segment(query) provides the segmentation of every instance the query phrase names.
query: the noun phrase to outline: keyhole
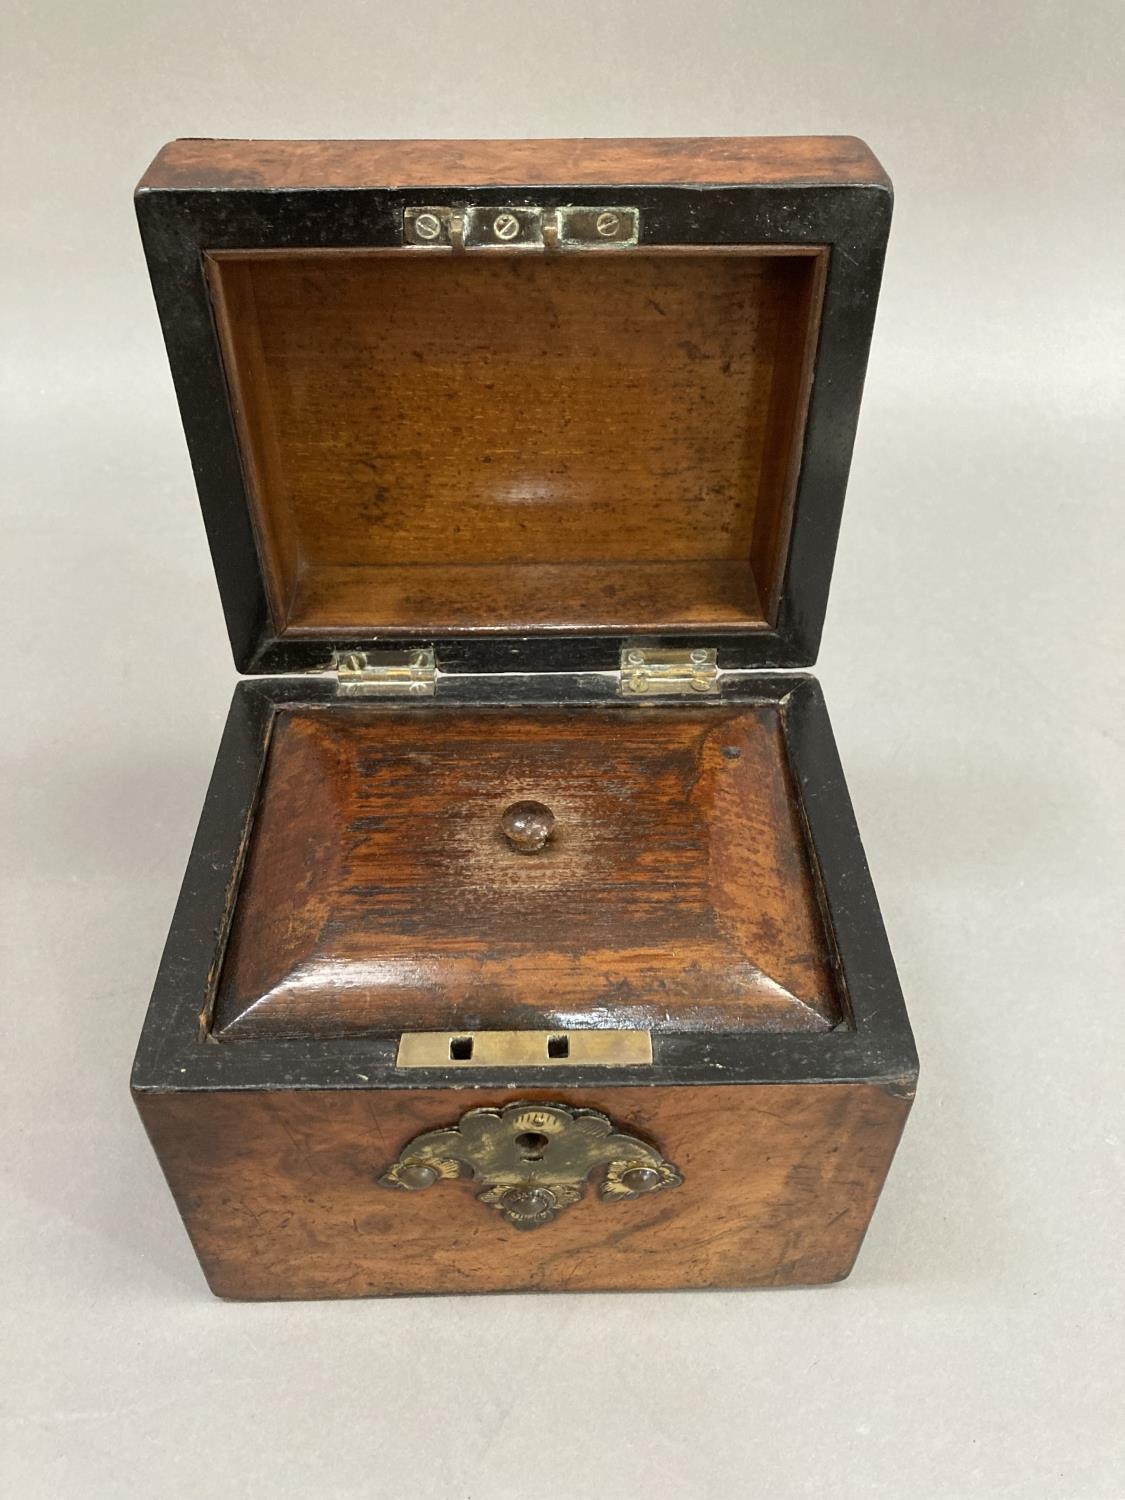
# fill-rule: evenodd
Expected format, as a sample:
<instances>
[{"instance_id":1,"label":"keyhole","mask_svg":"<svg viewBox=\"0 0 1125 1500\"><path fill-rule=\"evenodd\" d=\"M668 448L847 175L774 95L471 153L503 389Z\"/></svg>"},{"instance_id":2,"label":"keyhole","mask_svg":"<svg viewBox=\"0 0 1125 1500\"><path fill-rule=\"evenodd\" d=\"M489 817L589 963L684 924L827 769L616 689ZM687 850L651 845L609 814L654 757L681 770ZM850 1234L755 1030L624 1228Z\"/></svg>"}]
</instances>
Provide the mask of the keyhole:
<instances>
[{"instance_id":1,"label":"keyhole","mask_svg":"<svg viewBox=\"0 0 1125 1500\"><path fill-rule=\"evenodd\" d=\"M543 1134L535 1132L528 1132L518 1135L515 1139L515 1143L522 1156L528 1161L536 1161L541 1159L545 1148L549 1143L549 1137Z\"/></svg>"}]
</instances>

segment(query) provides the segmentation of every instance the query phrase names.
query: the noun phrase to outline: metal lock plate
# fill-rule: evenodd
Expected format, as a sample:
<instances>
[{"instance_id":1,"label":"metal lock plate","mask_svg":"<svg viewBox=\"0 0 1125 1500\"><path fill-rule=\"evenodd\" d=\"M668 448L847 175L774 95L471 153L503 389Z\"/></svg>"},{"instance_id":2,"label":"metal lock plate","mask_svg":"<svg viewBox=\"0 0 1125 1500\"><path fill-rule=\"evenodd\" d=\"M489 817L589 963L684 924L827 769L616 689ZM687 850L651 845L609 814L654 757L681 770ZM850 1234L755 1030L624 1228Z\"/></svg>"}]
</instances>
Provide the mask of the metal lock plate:
<instances>
[{"instance_id":1,"label":"metal lock plate","mask_svg":"<svg viewBox=\"0 0 1125 1500\"><path fill-rule=\"evenodd\" d=\"M563 205L556 208L529 204L517 204L502 206L428 206L405 208L403 216L403 244L416 248L455 250L571 250L622 249L637 246L640 234L640 213L636 207Z\"/></svg>"},{"instance_id":2,"label":"metal lock plate","mask_svg":"<svg viewBox=\"0 0 1125 1500\"><path fill-rule=\"evenodd\" d=\"M582 1029L570 1031L531 1030L519 1031L493 1030L453 1032L406 1032L400 1036L396 1065L398 1069L415 1068L550 1066L554 1067L593 1066L617 1067L651 1065L653 1060L652 1034L638 1029Z\"/></svg>"},{"instance_id":3,"label":"metal lock plate","mask_svg":"<svg viewBox=\"0 0 1125 1500\"><path fill-rule=\"evenodd\" d=\"M633 1199L682 1183L682 1174L652 1145L615 1127L609 1118L597 1111L545 1103L514 1102L501 1109L482 1108L469 1111L455 1127L420 1134L404 1146L396 1161L375 1178L380 1186L415 1192L468 1175L481 1185L477 1200L495 1209L514 1227L527 1231L544 1226L583 1197L587 1181L597 1168L603 1169L598 1195L609 1202Z\"/></svg>"}]
</instances>

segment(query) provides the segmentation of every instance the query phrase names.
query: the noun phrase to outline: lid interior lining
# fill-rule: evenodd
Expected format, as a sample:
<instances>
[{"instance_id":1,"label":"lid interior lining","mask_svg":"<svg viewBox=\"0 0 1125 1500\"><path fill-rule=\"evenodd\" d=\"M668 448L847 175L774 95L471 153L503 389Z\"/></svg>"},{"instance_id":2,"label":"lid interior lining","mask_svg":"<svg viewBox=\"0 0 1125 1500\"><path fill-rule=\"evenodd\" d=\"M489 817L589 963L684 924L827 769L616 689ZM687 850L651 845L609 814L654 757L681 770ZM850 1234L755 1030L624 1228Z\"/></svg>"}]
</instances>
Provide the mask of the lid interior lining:
<instances>
[{"instance_id":1,"label":"lid interior lining","mask_svg":"<svg viewBox=\"0 0 1125 1500\"><path fill-rule=\"evenodd\" d=\"M557 255L346 250L223 252L207 256L207 269L271 611L278 636L331 638L349 634L450 635L495 631L753 631L773 624L782 580L824 278L826 251L799 247L782 251L639 250Z\"/></svg>"}]
</instances>

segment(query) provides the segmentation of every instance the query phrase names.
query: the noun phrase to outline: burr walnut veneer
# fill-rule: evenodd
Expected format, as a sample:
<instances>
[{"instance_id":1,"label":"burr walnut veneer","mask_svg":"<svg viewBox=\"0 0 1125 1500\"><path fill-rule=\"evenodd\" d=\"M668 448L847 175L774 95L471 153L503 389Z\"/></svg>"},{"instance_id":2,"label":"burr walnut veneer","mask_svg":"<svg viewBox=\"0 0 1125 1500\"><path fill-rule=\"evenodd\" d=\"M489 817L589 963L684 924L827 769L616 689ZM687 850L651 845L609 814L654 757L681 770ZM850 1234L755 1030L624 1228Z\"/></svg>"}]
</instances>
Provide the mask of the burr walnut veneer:
<instances>
[{"instance_id":1,"label":"burr walnut veneer","mask_svg":"<svg viewBox=\"0 0 1125 1500\"><path fill-rule=\"evenodd\" d=\"M139 185L137 208L236 662L247 675L235 696L134 1065L133 1094L213 1290L228 1297L330 1297L416 1292L787 1285L838 1280L852 1266L910 1106L918 1063L819 687L808 674L820 638L889 221L890 184L865 145L849 138L530 142L173 142Z\"/></svg>"}]
</instances>

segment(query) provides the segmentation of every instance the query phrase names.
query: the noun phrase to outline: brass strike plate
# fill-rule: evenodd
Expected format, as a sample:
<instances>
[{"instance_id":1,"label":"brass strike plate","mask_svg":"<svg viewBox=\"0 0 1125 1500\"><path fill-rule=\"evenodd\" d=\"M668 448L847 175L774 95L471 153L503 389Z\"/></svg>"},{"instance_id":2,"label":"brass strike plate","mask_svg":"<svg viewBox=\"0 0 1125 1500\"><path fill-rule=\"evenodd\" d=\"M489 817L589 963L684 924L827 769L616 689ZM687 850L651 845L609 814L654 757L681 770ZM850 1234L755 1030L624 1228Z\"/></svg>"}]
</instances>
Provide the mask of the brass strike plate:
<instances>
[{"instance_id":1,"label":"brass strike plate","mask_svg":"<svg viewBox=\"0 0 1125 1500\"><path fill-rule=\"evenodd\" d=\"M462 251L487 250L570 250L625 249L637 246L640 234L640 213L637 207L564 205L554 209L532 204L514 204L503 206L471 205L460 207L445 205L406 208L403 213L403 244L414 248Z\"/></svg>"},{"instance_id":2,"label":"brass strike plate","mask_svg":"<svg viewBox=\"0 0 1125 1500\"><path fill-rule=\"evenodd\" d=\"M570 1031L529 1030L521 1031L429 1032L402 1033L399 1040L396 1068L423 1068L561 1066L603 1066L652 1065L653 1057L652 1034L641 1030L604 1030L589 1029Z\"/></svg>"}]
</instances>

